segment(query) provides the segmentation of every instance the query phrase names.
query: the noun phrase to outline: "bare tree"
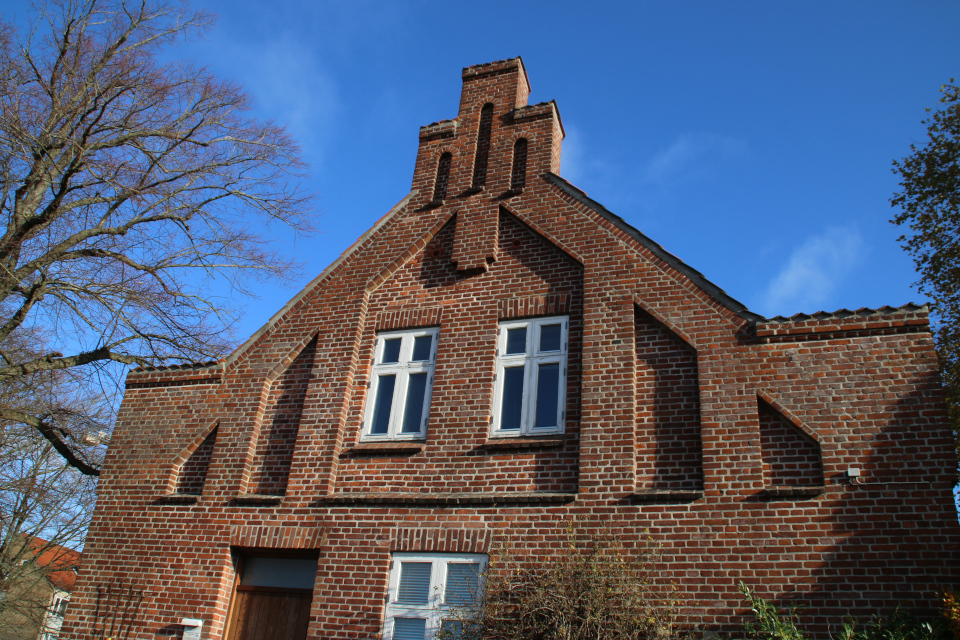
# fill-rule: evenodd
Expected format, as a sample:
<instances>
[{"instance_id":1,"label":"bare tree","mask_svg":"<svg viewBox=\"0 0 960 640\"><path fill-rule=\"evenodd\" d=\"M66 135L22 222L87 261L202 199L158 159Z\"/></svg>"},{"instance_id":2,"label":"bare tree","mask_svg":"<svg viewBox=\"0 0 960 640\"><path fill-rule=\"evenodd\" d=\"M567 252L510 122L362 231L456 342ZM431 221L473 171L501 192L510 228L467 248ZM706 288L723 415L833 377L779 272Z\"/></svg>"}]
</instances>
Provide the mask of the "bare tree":
<instances>
[{"instance_id":1,"label":"bare tree","mask_svg":"<svg viewBox=\"0 0 960 640\"><path fill-rule=\"evenodd\" d=\"M68 466L47 440L30 426L5 424L0 436L0 638L36 638L49 614L63 613L50 611L53 593L70 590L79 555L73 550L81 547L94 505L96 479Z\"/></svg>"},{"instance_id":2,"label":"bare tree","mask_svg":"<svg viewBox=\"0 0 960 640\"><path fill-rule=\"evenodd\" d=\"M104 389L114 388L124 365L143 366L212 359L225 353L224 327L236 320L228 293L245 290L250 278L285 277L293 265L264 240L265 228L276 222L302 232L309 229L309 198L298 185L303 167L297 146L281 127L249 117L250 100L237 85L217 79L207 70L174 60L159 59L167 47L210 26L210 16L178 4L157 4L143 0L51 0L37 8L35 25L25 33L0 22L0 212L6 225L0 236L0 385L8 388L1 395L22 401L0 403L3 425L22 424L36 430L71 465L88 476L100 473L86 443L98 440L89 434L109 429L109 415L103 412ZM67 395L51 399L36 390L50 387L49 372L70 372L55 383ZM228 292L224 299L209 293L213 284Z\"/></svg>"}]
</instances>

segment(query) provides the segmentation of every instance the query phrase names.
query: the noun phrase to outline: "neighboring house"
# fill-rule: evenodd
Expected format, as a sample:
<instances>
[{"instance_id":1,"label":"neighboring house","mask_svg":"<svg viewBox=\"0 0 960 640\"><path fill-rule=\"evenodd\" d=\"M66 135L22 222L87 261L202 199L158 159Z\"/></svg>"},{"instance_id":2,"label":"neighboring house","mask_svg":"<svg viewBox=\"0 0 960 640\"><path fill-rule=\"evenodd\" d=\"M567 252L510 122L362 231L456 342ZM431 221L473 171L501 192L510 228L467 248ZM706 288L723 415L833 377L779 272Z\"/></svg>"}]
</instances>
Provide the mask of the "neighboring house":
<instances>
[{"instance_id":1,"label":"neighboring house","mask_svg":"<svg viewBox=\"0 0 960 640\"><path fill-rule=\"evenodd\" d=\"M10 557L16 558L4 586L0 603L0 640L54 640L60 637L60 630L74 585L81 557L80 552L37 538L33 538L21 547L9 551Z\"/></svg>"},{"instance_id":2,"label":"neighboring house","mask_svg":"<svg viewBox=\"0 0 960 640\"><path fill-rule=\"evenodd\" d=\"M912 305L766 319L751 312L713 283L558 176L563 128L555 103L526 104L530 86L520 58L465 68L459 116L421 128L412 191L232 355L221 362L132 372L100 480L98 503L63 635L85 639L132 609L133 638L433 638L447 607L461 601L501 543L538 561L562 543L565 524L574 516L607 524L628 543L648 535L663 544L663 578L676 582L686 621L701 631L732 631L746 618L739 580L777 602L803 605L800 614L819 624L909 606L929 606L937 589L960 576L958 524L950 493L955 463L925 307ZM631 117L597 97L597 117ZM108 602L107 589L128 595Z\"/></svg>"}]
</instances>

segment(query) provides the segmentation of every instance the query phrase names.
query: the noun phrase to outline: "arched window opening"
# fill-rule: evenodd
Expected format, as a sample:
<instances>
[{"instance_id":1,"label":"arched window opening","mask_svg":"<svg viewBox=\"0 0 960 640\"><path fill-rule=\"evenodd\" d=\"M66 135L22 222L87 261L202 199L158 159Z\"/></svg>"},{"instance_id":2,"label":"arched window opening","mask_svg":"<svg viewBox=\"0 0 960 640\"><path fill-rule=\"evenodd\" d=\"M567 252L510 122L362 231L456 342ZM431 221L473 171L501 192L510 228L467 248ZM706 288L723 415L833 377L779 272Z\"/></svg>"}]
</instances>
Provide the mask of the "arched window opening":
<instances>
[{"instance_id":1,"label":"arched window opening","mask_svg":"<svg viewBox=\"0 0 960 640\"><path fill-rule=\"evenodd\" d=\"M526 138L521 138L516 141L514 148L511 184L511 190L518 192L524 188L526 177L527 153L528 142Z\"/></svg>"},{"instance_id":2,"label":"arched window opening","mask_svg":"<svg viewBox=\"0 0 960 640\"><path fill-rule=\"evenodd\" d=\"M448 152L441 154L438 164L433 201L438 204L445 199L447 194L447 190L452 159L452 154Z\"/></svg>"},{"instance_id":3,"label":"arched window opening","mask_svg":"<svg viewBox=\"0 0 960 640\"><path fill-rule=\"evenodd\" d=\"M483 187L486 182L486 178L491 134L493 115L493 103L488 103L483 106L480 117L477 146L473 179L473 188Z\"/></svg>"}]
</instances>

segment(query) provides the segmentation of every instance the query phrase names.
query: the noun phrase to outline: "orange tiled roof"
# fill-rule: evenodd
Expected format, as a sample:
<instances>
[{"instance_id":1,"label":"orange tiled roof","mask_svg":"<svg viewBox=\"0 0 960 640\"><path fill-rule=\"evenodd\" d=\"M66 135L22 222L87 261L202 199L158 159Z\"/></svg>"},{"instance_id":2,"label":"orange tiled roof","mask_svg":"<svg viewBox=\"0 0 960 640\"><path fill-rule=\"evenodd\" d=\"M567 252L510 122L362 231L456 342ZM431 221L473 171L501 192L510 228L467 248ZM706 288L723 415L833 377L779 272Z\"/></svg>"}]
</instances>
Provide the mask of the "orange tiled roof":
<instances>
[{"instance_id":1,"label":"orange tiled roof","mask_svg":"<svg viewBox=\"0 0 960 640\"><path fill-rule=\"evenodd\" d=\"M81 553L70 548L54 544L39 538L33 538L30 542L30 546L40 566L52 568L47 577L54 586L64 591L71 592L75 584L76 572L72 569L80 565Z\"/></svg>"}]
</instances>

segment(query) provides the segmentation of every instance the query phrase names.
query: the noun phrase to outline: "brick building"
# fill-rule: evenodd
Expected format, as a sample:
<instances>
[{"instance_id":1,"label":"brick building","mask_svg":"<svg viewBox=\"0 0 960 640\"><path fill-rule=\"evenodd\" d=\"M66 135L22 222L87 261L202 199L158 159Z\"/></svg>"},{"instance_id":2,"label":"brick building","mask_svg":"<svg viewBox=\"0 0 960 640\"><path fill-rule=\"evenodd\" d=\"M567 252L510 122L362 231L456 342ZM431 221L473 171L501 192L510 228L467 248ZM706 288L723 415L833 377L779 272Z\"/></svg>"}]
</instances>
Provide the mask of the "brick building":
<instances>
[{"instance_id":1,"label":"brick building","mask_svg":"<svg viewBox=\"0 0 960 640\"><path fill-rule=\"evenodd\" d=\"M558 175L563 127L554 102L528 105L529 84L520 58L466 68L458 117L422 127L411 192L228 359L194 366L132 371L101 481L99 503L64 632L85 638L114 611L97 592L121 581L142 597L133 637L422 638L438 625L437 607L458 599L456 581L470 581L499 540L535 556L557 543L570 516L605 522L629 540L647 531L664 545L666 576L678 582L689 622L709 632L739 625L745 608L735 586L740 579L779 602L798 602L815 624L851 613L867 616L901 602L930 604L937 588L957 578L959 536L951 495L953 460L925 307L913 306L763 319Z\"/></svg>"}]
</instances>

